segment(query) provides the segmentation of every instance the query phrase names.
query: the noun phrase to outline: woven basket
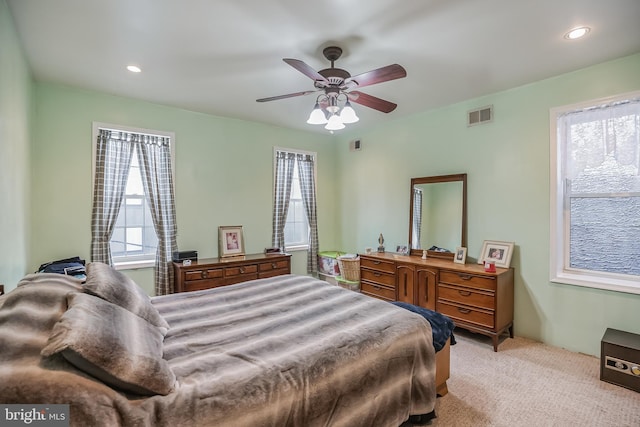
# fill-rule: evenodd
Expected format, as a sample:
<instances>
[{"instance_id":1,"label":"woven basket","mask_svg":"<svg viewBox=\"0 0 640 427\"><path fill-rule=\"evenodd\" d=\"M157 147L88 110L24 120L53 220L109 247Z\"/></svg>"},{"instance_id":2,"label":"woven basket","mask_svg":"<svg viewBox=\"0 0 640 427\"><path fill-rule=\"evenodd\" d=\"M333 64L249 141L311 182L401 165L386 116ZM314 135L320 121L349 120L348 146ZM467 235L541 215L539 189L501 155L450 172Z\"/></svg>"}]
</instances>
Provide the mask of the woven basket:
<instances>
[{"instance_id":1,"label":"woven basket","mask_svg":"<svg viewBox=\"0 0 640 427\"><path fill-rule=\"evenodd\" d=\"M352 281L360 281L360 261L359 257L354 259L352 258L348 258L338 257L338 261L341 275L345 280Z\"/></svg>"}]
</instances>

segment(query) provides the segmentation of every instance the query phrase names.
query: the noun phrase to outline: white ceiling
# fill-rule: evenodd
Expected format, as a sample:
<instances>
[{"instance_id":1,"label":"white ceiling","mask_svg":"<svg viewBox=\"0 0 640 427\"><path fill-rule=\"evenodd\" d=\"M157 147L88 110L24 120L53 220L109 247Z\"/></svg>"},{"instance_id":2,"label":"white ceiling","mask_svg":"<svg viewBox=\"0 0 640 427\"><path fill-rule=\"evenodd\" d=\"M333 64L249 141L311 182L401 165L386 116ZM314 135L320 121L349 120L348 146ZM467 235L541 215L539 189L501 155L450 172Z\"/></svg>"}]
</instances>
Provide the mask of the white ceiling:
<instances>
[{"instance_id":1,"label":"white ceiling","mask_svg":"<svg viewBox=\"0 0 640 427\"><path fill-rule=\"evenodd\" d=\"M640 52L640 0L275 0L7 0L34 78L216 115L326 133L322 127L305 124L316 98L312 95L257 104L256 99L313 89L313 81L282 61L282 57L300 59L317 70L330 67L321 50L328 45L339 45L345 52L335 65L355 75L396 62L407 69L406 78L367 87L361 91L399 104L394 112L386 114L353 104L362 121L349 127L360 128L535 81L627 55ZM592 28L586 39L570 41L562 37L568 29L583 24ZM130 63L142 67L142 74L132 74L124 68Z\"/></svg>"}]
</instances>

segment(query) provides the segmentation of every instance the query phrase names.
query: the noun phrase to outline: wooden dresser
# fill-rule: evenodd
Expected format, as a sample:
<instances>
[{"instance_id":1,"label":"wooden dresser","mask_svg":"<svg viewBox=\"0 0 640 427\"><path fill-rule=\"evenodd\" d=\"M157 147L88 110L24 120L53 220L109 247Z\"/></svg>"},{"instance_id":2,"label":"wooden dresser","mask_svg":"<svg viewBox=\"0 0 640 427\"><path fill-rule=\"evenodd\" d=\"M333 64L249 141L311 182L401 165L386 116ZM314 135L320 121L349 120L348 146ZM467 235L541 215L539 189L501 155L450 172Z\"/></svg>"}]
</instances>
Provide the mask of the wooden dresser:
<instances>
[{"instance_id":1,"label":"wooden dresser","mask_svg":"<svg viewBox=\"0 0 640 427\"><path fill-rule=\"evenodd\" d=\"M494 351L497 351L499 336L506 332L513 338L514 293L513 288L514 273L512 269L497 268L495 273L485 272L482 265L474 264L458 264L448 260L429 258L424 260L419 257L402 255L391 253L374 253L360 256L361 280L361 293L388 301L401 301L437 311L451 318L458 327L492 337Z\"/></svg>"},{"instance_id":2,"label":"wooden dresser","mask_svg":"<svg viewBox=\"0 0 640 427\"><path fill-rule=\"evenodd\" d=\"M253 254L239 257L201 259L187 266L173 261L174 275L174 292L182 292L200 290L222 286L263 278L291 273L290 254Z\"/></svg>"}]
</instances>

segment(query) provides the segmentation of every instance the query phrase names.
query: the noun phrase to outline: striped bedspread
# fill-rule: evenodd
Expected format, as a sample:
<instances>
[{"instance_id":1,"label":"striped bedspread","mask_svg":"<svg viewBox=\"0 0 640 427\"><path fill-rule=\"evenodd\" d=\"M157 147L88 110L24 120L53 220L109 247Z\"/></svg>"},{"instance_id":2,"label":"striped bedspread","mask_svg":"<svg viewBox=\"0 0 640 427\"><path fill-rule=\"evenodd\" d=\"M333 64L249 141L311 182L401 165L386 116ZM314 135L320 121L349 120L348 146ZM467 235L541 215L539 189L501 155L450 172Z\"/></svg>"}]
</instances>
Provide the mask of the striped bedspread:
<instances>
[{"instance_id":1,"label":"striped bedspread","mask_svg":"<svg viewBox=\"0 0 640 427\"><path fill-rule=\"evenodd\" d=\"M140 397L120 393L59 360L53 366L42 365L39 355L52 326L65 310L66 293L80 291L77 283L41 283L35 278L17 289L23 296L20 300L25 307L12 306L3 323L13 331L3 330L2 305L0 301L0 342L14 346L0 358L0 401L20 403L71 403L76 425L174 426L292 427L335 426L398 426L411 415L431 413L435 405L435 357L430 325L425 319L402 308L304 276L287 275L208 290L152 298L152 302L171 327L164 339L164 357L177 379L175 390L165 396ZM26 313L21 326L20 313Z\"/></svg>"},{"instance_id":2,"label":"striped bedspread","mask_svg":"<svg viewBox=\"0 0 640 427\"><path fill-rule=\"evenodd\" d=\"M184 413L178 418L194 417L189 421L199 425L207 420L212 425L255 426L398 426L412 414L424 414L433 410L435 402L435 359L430 326L426 320L393 305L304 276L289 275L254 281L216 289L153 298L154 304L171 326L164 343L165 356L181 384L171 411Z\"/></svg>"}]
</instances>

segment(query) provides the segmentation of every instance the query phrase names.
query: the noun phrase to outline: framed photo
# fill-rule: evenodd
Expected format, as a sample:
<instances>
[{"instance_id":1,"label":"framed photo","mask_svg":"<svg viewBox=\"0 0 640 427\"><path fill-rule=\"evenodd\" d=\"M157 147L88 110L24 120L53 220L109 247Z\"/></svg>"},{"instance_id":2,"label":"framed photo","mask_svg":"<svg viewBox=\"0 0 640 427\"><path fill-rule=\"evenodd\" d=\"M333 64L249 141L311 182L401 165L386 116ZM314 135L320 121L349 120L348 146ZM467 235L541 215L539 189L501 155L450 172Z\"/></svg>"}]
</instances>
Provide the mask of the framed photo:
<instances>
[{"instance_id":1,"label":"framed photo","mask_svg":"<svg viewBox=\"0 0 640 427\"><path fill-rule=\"evenodd\" d=\"M466 247L458 247L457 246L455 255L454 260L455 263L465 264L466 263L467 249Z\"/></svg>"},{"instance_id":2,"label":"framed photo","mask_svg":"<svg viewBox=\"0 0 640 427\"><path fill-rule=\"evenodd\" d=\"M396 250L396 252L401 254L404 255L408 255L409 252L408 247L407 245L397 245Z\"/></svg>"},{"instance_id":3,"label":"framed photo","mask_svg":"<svg viewBox=\"0 0 640 427\"><path fill-rule=\"evenodd\" d=\"M478 264L482 264L486 261L494 261L497 267L509 268L513 252L514 242L491 241L485 240L483 243L482 249L478 260Z\"/></svg>"},{"instance_id":4,"label":"framed photo","mask_svg":"<svg viewBox=\"0 0 640 427\"><path fill-rule=\"evenodd\" d=\"M219 257L224 258L224 257L241 256L245 254L244 246L243 231L242 226L219 226Z\"/></svg>"}]
</instances>

